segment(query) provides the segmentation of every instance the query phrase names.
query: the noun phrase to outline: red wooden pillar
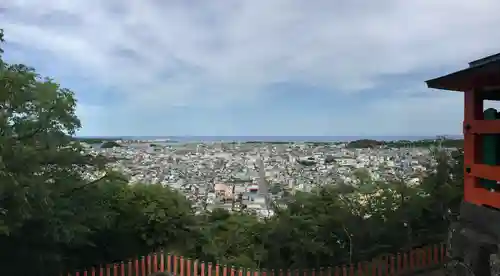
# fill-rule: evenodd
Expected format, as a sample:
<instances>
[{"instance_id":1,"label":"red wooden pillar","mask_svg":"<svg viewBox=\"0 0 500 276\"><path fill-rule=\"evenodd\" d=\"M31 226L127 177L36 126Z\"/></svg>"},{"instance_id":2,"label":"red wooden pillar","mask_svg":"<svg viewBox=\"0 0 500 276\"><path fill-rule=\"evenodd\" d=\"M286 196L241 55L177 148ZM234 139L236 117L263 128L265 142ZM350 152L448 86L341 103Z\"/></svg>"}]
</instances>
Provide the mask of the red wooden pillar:
<instances>
[{"instance_id":1,"label":"red wooden pillar","mask_svg":"<svg viewBox=\"0 0 500 276\"><path fill-rule=\"evenodd\" d=\"M492 180L500 181L500 173L499 166L494 166L482 164L482 140L481 135L486 134L500 134L500 120L491 120L485 121L483 114L483 99L480 90L474 90L465 92L464 123L464 163L465 167L464 180L464 201L479 205L483 205L500 208L500 192L496 191L489 191L482 187L479 182L480 178Z\"/></svg>"},{"instance_id":2,"label":"red wooden pillar","mask_svg":"<svg viewBox=\"0 0 500 276\"><path fill-rule=\"evenodd\" d=\"M464 93L464 156L464 200L471 203L480 204L476 195L476 191L480 188L479 179L473 175L471 171L475 164L480 164L482 159L482 152L481 137L472 131L471 127L476 120L483 120L483 100L478 90L471 90Z\"/></svg>"}]
</instances>

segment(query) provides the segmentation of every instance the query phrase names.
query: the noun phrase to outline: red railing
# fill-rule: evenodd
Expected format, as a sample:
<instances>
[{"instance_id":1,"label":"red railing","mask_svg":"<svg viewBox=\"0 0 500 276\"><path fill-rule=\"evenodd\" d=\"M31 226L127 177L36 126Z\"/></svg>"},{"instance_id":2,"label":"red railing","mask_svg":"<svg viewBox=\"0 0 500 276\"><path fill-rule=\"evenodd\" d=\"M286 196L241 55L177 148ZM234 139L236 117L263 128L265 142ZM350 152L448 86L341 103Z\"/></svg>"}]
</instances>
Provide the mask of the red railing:
<instances>
[{"instance_id":1,"label":"red railing","mask_svg":"<svg viewBox=\"0 0 500 276\"><path fill-rule=\"evenodd\" d=\"M377 276L410 274L414 272L438 269L445 262L445 250L446 248L444 244L437 244L413 249L405 253L392 254L377 258L367 262L315 269L280 269L262 270L246 268L241 268L229 267L217 264L208 263L163 253L164 252L153 253L134 260L95 267L85 270L68 273L67 276L146 276L154 272L161 271L173 272L178 276L359 276Z\"/></svg>"}]
</instances>

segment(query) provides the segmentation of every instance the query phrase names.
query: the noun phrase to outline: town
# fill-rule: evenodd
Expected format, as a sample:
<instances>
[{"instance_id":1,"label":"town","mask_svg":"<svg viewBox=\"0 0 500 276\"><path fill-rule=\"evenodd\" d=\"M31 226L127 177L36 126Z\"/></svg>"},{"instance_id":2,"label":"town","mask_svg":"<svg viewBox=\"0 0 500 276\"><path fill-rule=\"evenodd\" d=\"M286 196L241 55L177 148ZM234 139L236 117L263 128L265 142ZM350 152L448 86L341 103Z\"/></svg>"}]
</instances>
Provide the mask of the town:
<instances>
[{"instance_id":1,"label":"town","mask_svg":"<svg viewBox=\"0 0 500 276\"><path fill-rule=\"evenodd\" d=\"M427 168L433 164L432 149L428 147L415 147L393 148L384 147L368 148L349 148L346 143L261 143L257 142L209 143L176 143L149 141L118 141L117 147L103 148L97 145L87 147L94 154L101 154L116 160L109 167L129 177L129 182L142 184L159 183L180 191L193 203L193 207L199 212L216 208L231 210L245 210L264 217L272 215L272 210L269 206L270 202L283 203L287 196L298 192L313 192L323 185L350 185L356 187L375 182L383 183L392 180L402 180L408 185L417 185L425 174Z\"/></svg>"}]
</instances>

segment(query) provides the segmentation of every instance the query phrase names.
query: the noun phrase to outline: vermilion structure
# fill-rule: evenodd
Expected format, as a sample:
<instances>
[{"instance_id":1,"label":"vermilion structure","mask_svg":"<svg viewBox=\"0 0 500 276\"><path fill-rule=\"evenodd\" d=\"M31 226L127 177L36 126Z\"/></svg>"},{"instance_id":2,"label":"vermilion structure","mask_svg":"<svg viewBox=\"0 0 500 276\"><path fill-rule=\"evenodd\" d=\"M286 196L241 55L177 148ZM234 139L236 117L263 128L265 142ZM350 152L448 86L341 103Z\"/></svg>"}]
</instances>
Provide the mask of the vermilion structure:
<instances>
[{"instance_id":1,"label":"vermilion structure","mask_svg":"<svg viewBox=\"0 0 500 276\"><path fill-rule=\"evenodd\" d=\"M498 183L500 179L500 114L493 109L484 110L484 100L500 101L500 53L468 63L468 68L440 77L426 81L428 87L443 90L460 91L464 93L464 119L463 123L464 145L464 200L461 206L459 221L451 228L451 243L450 254L452 258L460 259L477 275L486 276L491 275L490 268L490 255L498 253L498 244L500 244L500 187Z\"/></svg>"}]
</instances>

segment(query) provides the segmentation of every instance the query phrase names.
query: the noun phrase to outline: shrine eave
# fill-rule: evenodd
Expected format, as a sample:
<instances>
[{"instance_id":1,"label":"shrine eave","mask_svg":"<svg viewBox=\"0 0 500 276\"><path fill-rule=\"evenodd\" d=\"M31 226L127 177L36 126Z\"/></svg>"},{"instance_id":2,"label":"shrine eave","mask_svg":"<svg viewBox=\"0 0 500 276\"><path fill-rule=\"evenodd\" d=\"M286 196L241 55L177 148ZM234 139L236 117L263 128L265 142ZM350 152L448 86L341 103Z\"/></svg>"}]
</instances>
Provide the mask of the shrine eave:
<instances>
[{"instance_id":1,"label":"shrine eave","mask_svg":"<svg viewBox=\"0 0 500 276\"><path fill-rule=\"evenodd\" d=\"M500 92L500 58L495 58L489 61L485 57L483 59L470 63L471 67L440 77L426 81L427 86L430 88L455 91L468 91L476 89L487 91L495 90ZM497 57L500 55L498 54L490 57Z\"/></svg>"}]
</instances>

